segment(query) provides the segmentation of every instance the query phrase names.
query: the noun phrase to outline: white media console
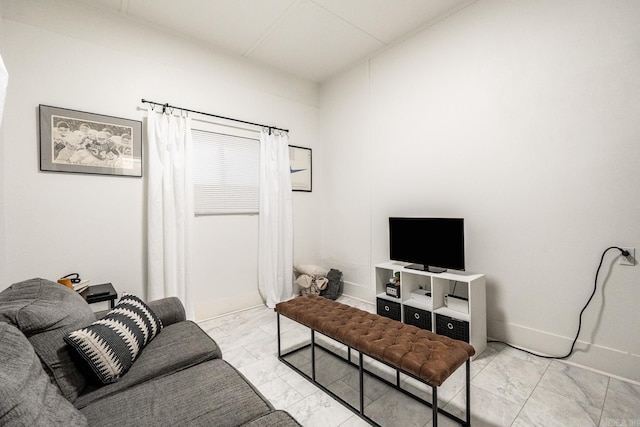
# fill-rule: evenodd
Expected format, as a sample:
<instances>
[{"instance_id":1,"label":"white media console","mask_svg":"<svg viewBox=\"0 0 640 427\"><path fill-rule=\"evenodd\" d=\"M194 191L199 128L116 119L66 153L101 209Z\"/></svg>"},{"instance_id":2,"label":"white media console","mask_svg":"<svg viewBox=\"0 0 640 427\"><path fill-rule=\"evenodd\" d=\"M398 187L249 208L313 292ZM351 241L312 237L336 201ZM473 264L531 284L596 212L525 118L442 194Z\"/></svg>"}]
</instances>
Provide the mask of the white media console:
<instances>
[{"instance_id":1,"label":"white media console","mask_svg":"<svg viewBox=\"0 0 640 427\"><path fill-rule=\"evenodd\" d=\"M472 345L476 351L474 358L485 350L487 345L486 318L486 290L485 275L451 270L441 273L436 273L406 268L406 263L388 262L375 266L376 300L377 314L430 330L436 333L465 341ZM400 276L400 297L386 295L386 286L397 271Z\"/></svg>"}]
</instances>

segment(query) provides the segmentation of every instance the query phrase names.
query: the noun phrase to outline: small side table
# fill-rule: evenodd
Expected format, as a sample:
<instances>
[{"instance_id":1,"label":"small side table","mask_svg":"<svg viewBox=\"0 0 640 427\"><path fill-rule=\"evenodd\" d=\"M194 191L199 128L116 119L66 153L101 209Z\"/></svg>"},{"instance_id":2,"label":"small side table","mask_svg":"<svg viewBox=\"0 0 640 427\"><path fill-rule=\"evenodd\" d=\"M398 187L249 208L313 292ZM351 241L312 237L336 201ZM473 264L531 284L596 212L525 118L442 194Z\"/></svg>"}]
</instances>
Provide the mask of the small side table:
<instances>
[{"instance_id":1,"label":"small side table","mask_svg":"<svg viewBox=\"0 0 640 427\"><path fill-rule=\"evenodd\" d=\"M114 308L115 304L115 301L118 297L118 295L111 283L107 283L103 284L95 285L87 287L88 288L84 290L79 294L90 304L106 301L110 301L110 308Z\"/></svg>"}]
</instances>

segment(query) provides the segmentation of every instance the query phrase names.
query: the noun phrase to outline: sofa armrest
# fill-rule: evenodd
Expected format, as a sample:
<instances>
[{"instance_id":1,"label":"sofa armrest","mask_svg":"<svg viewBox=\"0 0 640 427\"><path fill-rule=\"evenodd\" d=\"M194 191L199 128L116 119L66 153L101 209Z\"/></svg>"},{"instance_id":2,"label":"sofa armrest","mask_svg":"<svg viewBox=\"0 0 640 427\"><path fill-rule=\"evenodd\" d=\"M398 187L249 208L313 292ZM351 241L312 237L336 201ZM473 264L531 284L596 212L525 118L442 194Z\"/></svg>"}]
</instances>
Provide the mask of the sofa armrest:
<instances>
[{"instance_id":1,"label":"sofa armrest","mask_svg":"<svg viewBox=\"0 0 640 427\"><path fill-rule=\"evenodd\" d=\"M184 307L180 300L176 297L167 297L160 299L151 301L146 303L158 317L162 321L163 326L167 326L171 324L187 320ZM97 320L102 318L111 310L103 310L95 313Z\"/></svg>"},{"instance_id":2,"label":"sofa armrest","mask_svg":"<svg viewBox=\"0 0 640 427\"><path fill-rule=\"evenodd\" d=\"M171 324L187 320L184 307L181 301L176 297L167 297L164 298L147 302L148 307L149 306L162 322L163 326L167 326Z\"/></svg>"}]
</instances>

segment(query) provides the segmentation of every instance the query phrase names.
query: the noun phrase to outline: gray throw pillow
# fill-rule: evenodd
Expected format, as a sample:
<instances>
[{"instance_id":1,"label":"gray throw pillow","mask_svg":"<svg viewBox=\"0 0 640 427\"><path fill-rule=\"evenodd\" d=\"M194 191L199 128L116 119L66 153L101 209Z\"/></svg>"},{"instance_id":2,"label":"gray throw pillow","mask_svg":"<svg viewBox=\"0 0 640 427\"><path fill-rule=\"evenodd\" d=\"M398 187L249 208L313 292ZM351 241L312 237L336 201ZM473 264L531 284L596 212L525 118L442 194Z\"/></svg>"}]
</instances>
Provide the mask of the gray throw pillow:
<instances>
[{"instance_id":1,"label":"gray throw pillow","mask_svg":"<svg viewBox=\"0 0 640 427\"><path fill-rule=\"evenodd\" d=\"M90 324L96 320L94 313L84 299L76 292L60 284L44 279L37 278L17 283L0 292L0 320L14 325L25 335L33 347L47 373L59 388L62 393L72 403L86 386L86 379L76 363L77 356L63 339L67 333Z\"/></svg>"},{"instance_id":2,"label":"gray throw pillow","mask_svg":"<svg viewBox=\"0 0 640 427\"><path fill-rule=\"evenodd\" d=\"M46 427L55 426L87 426L87 420L73 405L62 396L58 388L50 381L32 347L26 338L17 328L4 322L0 322L0 425L7 427L38 426Z\"/></svg>"},{"instance_id":3,"label":"gray throw pillow","mask_svg":"<svg viewBox=\"0 0 640 427\"><path fill-rule=\"evenodd\" d=\"M139 298L133 295L124 293L118 304L102 318L87 327L74 331L65 336L64 340L76 350L87 363L102 383L106 384L116 381L127 372L144 347L162 330L162 323L153 311Z\"/></svg>"}]
</instances>

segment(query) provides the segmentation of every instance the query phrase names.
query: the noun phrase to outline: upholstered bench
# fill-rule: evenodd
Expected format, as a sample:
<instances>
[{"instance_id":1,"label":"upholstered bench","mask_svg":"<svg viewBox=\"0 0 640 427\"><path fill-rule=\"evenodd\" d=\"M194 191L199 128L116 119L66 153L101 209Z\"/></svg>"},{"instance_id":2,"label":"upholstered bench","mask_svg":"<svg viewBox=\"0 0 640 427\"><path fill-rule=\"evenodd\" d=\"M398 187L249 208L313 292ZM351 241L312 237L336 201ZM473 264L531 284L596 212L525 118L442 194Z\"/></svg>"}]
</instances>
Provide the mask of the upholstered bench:
<instances>
[{"instance_id":1,"label":"upholstered bench","mask_svg":"<svg viewBox=\"0 0 640 427\"><path fill-rule=\"evenodd\" d=\"M348 404L321 385L323 389L370 423L376 423L364 414L363 389L363 354L394 368L397 373L397 382L395 387L400 389L399 373L410 376L430 386L432 390L432 404L417 398L432 407L433 419L432 426L437 426L437 414L440 412L464 425L470 425L470 357L475 354L474 348L465 342L438 335L426 330L314 295L308 295L277 304L275 310L278 314L278 358L318 385L315 378L315 331L347 346L349 350L349 363L351 349L359 351L360 395L360 408L356 408ZM281 354L280 325L280 314L311 329L311 342L312 372L309 378L284 358L290 353ZM466 421L438 408L437 403L437 390L451 374L466 363Z\"/></svg>"}]
</instances>

